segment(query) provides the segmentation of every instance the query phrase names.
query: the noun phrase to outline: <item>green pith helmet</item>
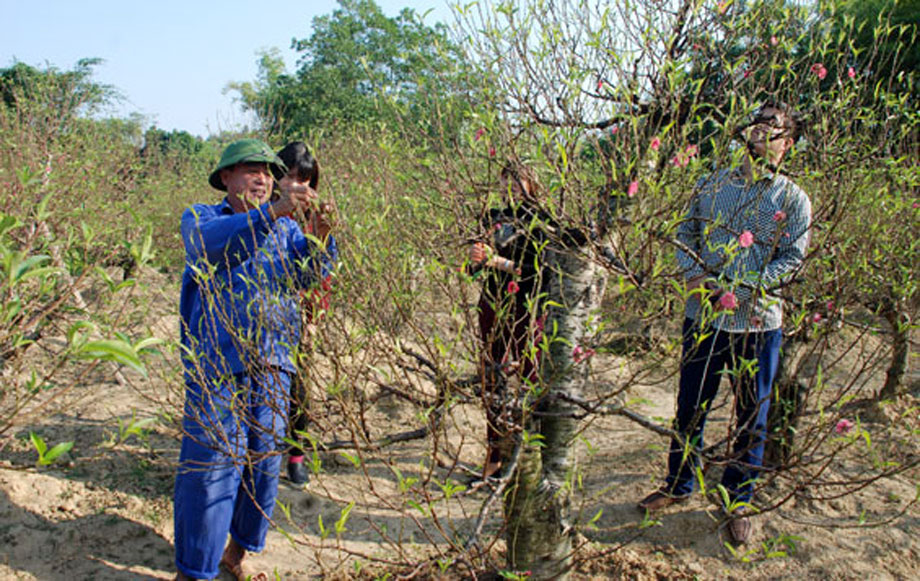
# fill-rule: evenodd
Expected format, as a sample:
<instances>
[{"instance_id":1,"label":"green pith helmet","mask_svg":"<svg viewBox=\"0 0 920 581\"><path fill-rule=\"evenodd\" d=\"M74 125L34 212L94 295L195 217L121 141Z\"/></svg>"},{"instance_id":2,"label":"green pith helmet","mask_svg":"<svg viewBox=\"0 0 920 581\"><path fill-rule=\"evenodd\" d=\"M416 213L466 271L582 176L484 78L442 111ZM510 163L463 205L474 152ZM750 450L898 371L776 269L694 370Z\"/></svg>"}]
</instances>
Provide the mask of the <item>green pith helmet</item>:
<instances>
[{"instance_id":1,"label":"green pith helmet","mask_svg":"<svg viewBox=\"0 0 920 581\"><path fill-rule=\"evenodd\" d=\"M275 178L280 181L287 171L286 166L267 144L257 139L243 139L231 143L223 152L217 167L209 177L209 182L212 187L225 192L226 188L220 177L220 171L240 163L263 162L268 164Z\"/></svg>"}]
</instances>

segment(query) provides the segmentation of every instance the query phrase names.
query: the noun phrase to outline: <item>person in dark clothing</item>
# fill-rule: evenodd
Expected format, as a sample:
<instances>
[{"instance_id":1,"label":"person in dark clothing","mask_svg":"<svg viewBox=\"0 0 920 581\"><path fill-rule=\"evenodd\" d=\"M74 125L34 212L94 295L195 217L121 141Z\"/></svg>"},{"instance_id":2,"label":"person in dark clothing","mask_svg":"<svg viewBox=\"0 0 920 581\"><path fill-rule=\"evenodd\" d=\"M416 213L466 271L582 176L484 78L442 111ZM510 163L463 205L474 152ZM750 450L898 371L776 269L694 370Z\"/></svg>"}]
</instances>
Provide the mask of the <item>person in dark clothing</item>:
<instances>
[{"instance_id":1,"label":"person in dark clothing","mask_svg":"<svg viewBox=\"0 0 920 581\"><path fill-rule=\"evenodd\" d=\"M524 385L538 383L539 344L542 332L543 319L541 305L544 253L548 240L547 225L550 219L539 207L540 187L531 171L524 165L508 165L501 171L501 186L506 198L506 207L490 210L482 221L489 242L475 242L469 251L473 274L483 274L483 288L479 301L480 336L483 346L480 363L483 401L487 420L487 455L483 469L483 478L494 476L508 459L515 432L520 430L520 410L506 384L506 378L516 374Z\"/></svg>"},{"instance_id":2,"label":"person in dark clothing","mask_svg":"<svg viewBox=\"0 0 920 581\"><path fill-rule=\"evenodd\" d=\"M301 485L308 482L309 474L304 462L303 435L309 425L309 388L303 369L309 367L313 349L313 340L316 333L316 324L329 307L332 275L328 273L318 284L301 292L302 339L299 352L298 373L293 377L289 412L290 438L294 442L288 450L287 472L289 480L295 484ZM284 179L297 184L307 184L311 190L316 191L319 179L319 164L302 140L288 143L277 155L289 170ZM329 219L335 209L329 203L322 204L318 212L310 208L305 211L303 227L306 234L323 241L329 237L332 229Z\"/></svg>"}]
</instances>

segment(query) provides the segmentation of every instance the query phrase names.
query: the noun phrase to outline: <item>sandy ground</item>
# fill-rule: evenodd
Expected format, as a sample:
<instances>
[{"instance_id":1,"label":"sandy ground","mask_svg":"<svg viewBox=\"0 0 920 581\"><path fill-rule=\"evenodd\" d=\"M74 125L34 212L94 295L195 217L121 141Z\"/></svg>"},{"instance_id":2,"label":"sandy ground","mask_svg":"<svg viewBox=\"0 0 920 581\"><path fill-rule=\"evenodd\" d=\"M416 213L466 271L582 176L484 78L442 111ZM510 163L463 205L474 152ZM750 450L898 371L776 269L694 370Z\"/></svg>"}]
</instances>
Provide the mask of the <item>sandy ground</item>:
<instances>
[{"instance_id":1,"label":"sandy ground","mask_svg":"<svg viewBox=\"0 0 920 581\"><path fill-rule=\"evenodd\" d=\"M909 503L917 496L919 478L916 470L872 482L853 495L809 501L806 494L792 494L793 485L782 479L762 494L768 501L790 496L780 507L756 518L752 543L732 553L716 505L701 495L645 524L634 503L655 487L663 471L665 439L622 417L600 417L587 424L579 454L581 477L573 497L580 527L579 565L575 579L913 579L920 568L919 510ZM166 367L146 380L125 371L128 383L119 383L108 365L41 418L21 427L0 454L0 579L169 579L173 574L172 489L179 434L163 416L146 433L119 441L119 427L176 405L176 379ZM412 494L401 491L398 478L433 476L441 480L464 478L461 472L430 466L431 437L390 446L377 455L368 455L357 467L342 454L323 454L321 472L302 490L283 480L276 526L269 534L267 549L251 562L286 579L382 577L386 563L447 548L447 539L461 538L474 524L488 491L463 491L444 501L436 487L403 482ZM481 459L482 415L472 404L454 407L443 437L463 461L474 464ZM673 414L674 378L635 386L629 392L637 411L664 422ZM366 415L375 434L393 433L420 425L411 407L384 397ZM903 431L893 436L885 422L864 424L865 432L916 447L918 416L912 394L888 414ZM27 435L33 430L49 442L75 441L74 450L49 467L38 467ZM821 477L828 481L869 475L861 456L841 454ZM153 328L167 335L175 331L175 321L166 302ZM428 490L437 517L407 505L405 500L421 498ZM500 507L495 506L487 518L484 539L500 525ZM612 355L598 355L594 366L615 371L621 363ZM706 434L724 433L728 418L715 414ZM350 500L356 503L343 530L335 532L335 524ZM500 561L504 545L499 540L490 549ZM446 579L465 577L462 568L442 576Z\"/></svg>"}]
</instances>

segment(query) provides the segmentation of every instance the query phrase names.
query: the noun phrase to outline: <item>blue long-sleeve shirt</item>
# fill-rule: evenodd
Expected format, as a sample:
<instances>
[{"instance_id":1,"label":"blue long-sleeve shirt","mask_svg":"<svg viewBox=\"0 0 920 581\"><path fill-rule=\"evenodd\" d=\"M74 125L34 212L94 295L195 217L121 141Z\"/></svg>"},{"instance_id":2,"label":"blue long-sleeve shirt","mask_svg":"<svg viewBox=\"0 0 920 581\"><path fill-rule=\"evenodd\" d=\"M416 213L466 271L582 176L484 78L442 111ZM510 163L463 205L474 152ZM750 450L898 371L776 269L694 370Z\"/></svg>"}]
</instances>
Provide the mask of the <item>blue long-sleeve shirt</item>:
<instances>
[{"instance_id":1,"label":"blue long-sleeve shirt","mask_svg":"<svg viewBox=\"0 0 920 581\"><path fill-rule=\"evenodd\" d=\"M718 282L722 288L735 294L739 305L731 312L722 314L713 321L714 327L731 332L766 331L782 327L782 300L772 291L801 266L807 248L811 218L811 203L805 192L785 176L778 174L768 174L749 184L738 169L717 172L701 181L685 219L678 228L677 239L696 255L698 259L679 249L676 256L686 281L705 274ZM698 294L694 294L686 304L686 316L698 321L701 307ZM746 230L753 235L753 243L746 248L739 245L739 239Z\"/></svg>"},{"instance_id":2,"label":"blue long-sleeve shirt","mask_svg":"<svg viewBox=\"0 0 920 581\"><path fill-rule=\"evenodd\" d=\"M324 249L308 239L295 221L285 216L273 221L268 214L268 204L248 212L234 213L226 199L217 205L197 204L184 211L181 222L181 233L185 249L185 263L180 300L181 340L186 371L193 378L225 376L249 371L255 366L271 365L290 371L296 370L293 354L300 340L299 291L323 280L330 272L337 257L336 240L330 236Z\"/></svg>"}]
</instances>

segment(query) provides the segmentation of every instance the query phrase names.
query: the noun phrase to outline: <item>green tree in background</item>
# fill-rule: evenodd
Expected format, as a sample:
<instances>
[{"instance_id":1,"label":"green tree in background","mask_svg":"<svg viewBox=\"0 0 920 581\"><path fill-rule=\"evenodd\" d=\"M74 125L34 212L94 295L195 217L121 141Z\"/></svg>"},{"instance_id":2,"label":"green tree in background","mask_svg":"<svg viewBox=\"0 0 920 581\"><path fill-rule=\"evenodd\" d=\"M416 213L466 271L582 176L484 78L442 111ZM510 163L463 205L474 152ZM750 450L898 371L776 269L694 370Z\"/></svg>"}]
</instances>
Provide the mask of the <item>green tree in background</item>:
<instances>
[{"instance_id":1,"label":"green tree in background","mask_svg":"<svg viewBox=\"0 0 920 581\"><path fill-rule=\"evenodd\" d=\"M448 39L444 24L426 25L412 9L405 9L395 18L387 17L373 0L339 0L340 7L331 14L313 19L313 34L308 38L293 41L292 48L301 54L296 73L287 75L278 50L262 53L259 64L259 76L255 83L230 83L229 90L238 91L244 107L257 115L266 131L284 136L302 135L315 127L327 128L341 124L382 122L397 126L409 116L415 123L430 115L431 102L449 99L459 75L455 72L462 61L458 50Z\"/></svg>"},{"instance_id":2,"label":"green tree in background","mask_svg":"<svg viewBox=\"0 0 920 581\"><path fill-rule=\"evenodd\" d=\"M78 116L88 116L99 112L122 97L114 87L92 81L93 69L104 61L97 58L80 59L72 71L60 71L51 65L42 70L21 62L15 62L8 68L0 69L0 97L7 111L15 111L17 115L33 123L42 120L62 128Z\"/></svg>"},{"instance_id":3,"label":"green tree in background","mask_svg":"<svg viewBox=\"0 0 920 581\"><path fill-rule=\"evenodd\" d=\"M141 155L150 155L155 151L165 155L170 152L175 152L181 154L193 155L201 152L204 148L204 142L184 130L173 130L168 132L155 126L148 129L144 134L144 145L141 150Z\"/></svg>"}]
</instances>

